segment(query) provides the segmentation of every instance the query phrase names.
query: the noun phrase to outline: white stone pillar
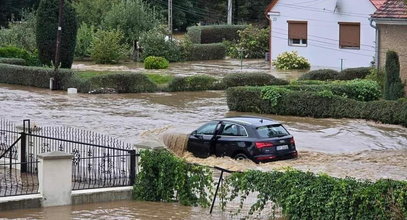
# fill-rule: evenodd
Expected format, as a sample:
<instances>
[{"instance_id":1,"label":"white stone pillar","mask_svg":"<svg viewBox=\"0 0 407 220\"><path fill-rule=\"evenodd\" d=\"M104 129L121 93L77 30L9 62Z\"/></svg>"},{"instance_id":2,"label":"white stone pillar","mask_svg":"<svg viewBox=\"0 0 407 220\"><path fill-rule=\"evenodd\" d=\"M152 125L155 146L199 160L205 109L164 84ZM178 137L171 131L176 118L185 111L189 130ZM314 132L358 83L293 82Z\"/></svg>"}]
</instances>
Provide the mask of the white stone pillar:
<instances>
[{"instance_id":1,"label":"white stone pillar","mask_svg":"<svg viewBox=\"0 0 407 220\"><path fill-rule=\"evenodd\" d=\"M41 154L38 155L39 161L38 169L39 187L39 191L43 198L42 203L42 207L67 205L71 204L72 176L72 155L64 152L55 151Z\"/></svg>"}]
</instances>

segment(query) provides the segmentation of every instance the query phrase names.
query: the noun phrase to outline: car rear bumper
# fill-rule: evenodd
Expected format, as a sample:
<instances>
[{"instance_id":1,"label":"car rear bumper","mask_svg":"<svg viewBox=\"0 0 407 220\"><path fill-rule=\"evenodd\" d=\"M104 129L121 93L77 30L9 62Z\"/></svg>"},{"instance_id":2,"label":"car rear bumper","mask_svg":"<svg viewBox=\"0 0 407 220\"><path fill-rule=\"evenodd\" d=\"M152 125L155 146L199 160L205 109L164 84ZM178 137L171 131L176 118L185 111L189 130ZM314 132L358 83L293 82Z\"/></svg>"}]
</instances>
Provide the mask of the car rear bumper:
<instances>
[{"instance_id":1,"label":"car rear bumper","mask_svg":"<svg viewBox=\"0 0 407 220\"><path fill-rule=\"evenodd\" d=\"M275 160L279 159L283 159L294 158L298 156L298 152L296 150L292 150L292 151L276 154L275 154L257 155L253 157L255 162L266 162Z\"/></svg>"}]
</instances>

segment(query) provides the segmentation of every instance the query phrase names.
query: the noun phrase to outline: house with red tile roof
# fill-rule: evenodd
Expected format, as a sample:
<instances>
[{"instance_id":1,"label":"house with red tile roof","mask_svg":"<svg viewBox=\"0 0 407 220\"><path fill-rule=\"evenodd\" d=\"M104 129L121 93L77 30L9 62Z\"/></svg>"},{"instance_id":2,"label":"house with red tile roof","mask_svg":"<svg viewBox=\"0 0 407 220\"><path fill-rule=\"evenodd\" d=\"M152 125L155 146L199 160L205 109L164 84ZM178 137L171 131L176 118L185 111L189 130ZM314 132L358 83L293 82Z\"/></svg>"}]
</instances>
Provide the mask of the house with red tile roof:
<instances>
[{"instance_id":1,"label":"house with red tile roof","mask_svg":"<svg viewBox=\"0 0 407 220\"><path fill-rule=\"evenodd\" d=\"M271 58L274 59L280 54L287 51L296 51L302 56L306 57L310 62L313 68L326 67L339 69L344 68L370 66L375 62L375 28L371 26L369 21L370 15L382 6L385 0L273 0L271 1L266 10L267 17L270 23L270 48Z\"/></svg>"},{"instance_id":2,"label":"house with red tile roof","mask_svg":"<svg viewBox=\"0 0 407 220\"><path fill-rule=\"evenodd\" d=\"M400 76L403 82L407 82L407 5L406 1L402 0L387 0L375 13L371 15L371 20L375 23L376 29L377 38L376 42L376 47L377 67L384 67L385 63L386 53L389 49L397 52L399 56L400 66ZM407 93L407 87L405 87L406 95Z\"/></svg>"}]
</instances>

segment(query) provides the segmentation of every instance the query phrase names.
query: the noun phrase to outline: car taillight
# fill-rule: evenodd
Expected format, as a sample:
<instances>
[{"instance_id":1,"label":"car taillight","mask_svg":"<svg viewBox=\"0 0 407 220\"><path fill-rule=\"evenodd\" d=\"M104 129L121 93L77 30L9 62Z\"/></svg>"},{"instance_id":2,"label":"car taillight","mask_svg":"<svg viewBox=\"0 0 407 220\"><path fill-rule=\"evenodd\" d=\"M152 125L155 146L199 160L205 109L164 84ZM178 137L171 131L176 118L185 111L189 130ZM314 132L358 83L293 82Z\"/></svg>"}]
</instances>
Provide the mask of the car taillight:
<instances>
[{"instance_id":1,"label":"car taillight","mask_svg":"<svg viewBox=\"0 0 407 220\"><path fill-rule=\"evenodd\" d=\"M255 142L256 148L261 149L261 148L272 147L273 145L272 143L268 142L257 142L256 143Z\"/></svg>"},{"instance_id":2,"label":"car taillight","mask_svg":"<svg viewBox=\"0 0 407 220\"><path fill-rule=\"evenodd\" d=\"M294 138L291 138L290 140L290 144L293 145L295 145L295 141Z\"/></svg>"}]
</instances>

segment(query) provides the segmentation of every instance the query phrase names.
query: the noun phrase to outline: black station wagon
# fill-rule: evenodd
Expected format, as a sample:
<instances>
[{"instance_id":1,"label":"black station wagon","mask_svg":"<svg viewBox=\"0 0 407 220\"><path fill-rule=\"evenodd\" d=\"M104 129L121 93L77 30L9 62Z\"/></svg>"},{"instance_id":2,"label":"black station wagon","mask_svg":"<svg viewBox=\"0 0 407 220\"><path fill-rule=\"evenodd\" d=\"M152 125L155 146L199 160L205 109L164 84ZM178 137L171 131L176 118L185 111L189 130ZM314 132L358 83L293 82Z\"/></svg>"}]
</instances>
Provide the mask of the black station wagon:
<instances>
[{"instance_id":1,"label":"black station wagon","mask_svg":"<svg viewBox=\"0 0 407 220\"><path fill-rule=\"evenodd\" d=\"M270 119L264 118L244 116L226 118L221 120L215 120L207 123L191 133L188 143L187 150L198 157L205 158L214 154L217 156L228 156L237 159L250 159L257 163L269 161L281 158L290 158L297 157L297 153L293 136L285 129L283 125Z\"/></svg>"}]
</instances>

